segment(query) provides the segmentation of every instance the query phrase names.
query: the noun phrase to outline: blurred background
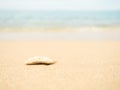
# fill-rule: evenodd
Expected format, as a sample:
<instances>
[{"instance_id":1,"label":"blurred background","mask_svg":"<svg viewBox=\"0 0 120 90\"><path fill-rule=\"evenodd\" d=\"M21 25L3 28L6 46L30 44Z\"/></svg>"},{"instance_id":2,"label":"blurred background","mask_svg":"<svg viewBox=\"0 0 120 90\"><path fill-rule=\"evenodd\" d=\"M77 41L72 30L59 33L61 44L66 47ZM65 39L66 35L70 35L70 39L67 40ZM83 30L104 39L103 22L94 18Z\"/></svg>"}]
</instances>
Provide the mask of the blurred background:
<instances>
[{"instance_id":1,"label":"blurred background","mask_svg":"<svg viewBox=\"0 0 120 90\"><path fill-rule=\"evenodd\" d=\"M71 36L69 33L75 33L73 34L71 35L74 36L74 38L79 38L89 36L95 38L97 38L93 36L97 36L100 35L105 37L107 36L113 38L119 38L120 34L120 1L118 0L83 0L62 0L58 1L54 0L43 0L45 1L39 0L23 0L19 1L13 0L3 0L5 1L0 0L0 38L7 38L7 36L9 36L8 38L12 36L18 36L21 34L17 35L19 31L27 34L20 37L28 36L28 32L33 34L33 31L36 37L36 33L40 33L37 38L43 38L41 36L47 37L48 38L52 37L53 38L58 38L56 37L57 35L59 39L60 37L67 38L65 37L71 38ZM105 34L106 32L111 33L113 33L113 35L107 35ZM62 36L57 33L68 33ZM79 35L76 36L75 32L77 35L79 31ZM32 36L30 35L30 37L34 37Z\"/></svg>"}]
</instances>

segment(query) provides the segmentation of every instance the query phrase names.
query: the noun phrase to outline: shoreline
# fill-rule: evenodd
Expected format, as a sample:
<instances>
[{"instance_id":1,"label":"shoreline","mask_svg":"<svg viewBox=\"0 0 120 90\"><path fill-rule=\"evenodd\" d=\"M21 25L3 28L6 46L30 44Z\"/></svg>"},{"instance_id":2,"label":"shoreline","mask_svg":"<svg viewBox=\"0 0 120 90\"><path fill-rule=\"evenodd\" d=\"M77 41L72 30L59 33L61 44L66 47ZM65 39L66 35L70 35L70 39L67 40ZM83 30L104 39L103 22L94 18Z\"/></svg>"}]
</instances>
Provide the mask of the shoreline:
<instances>
[{"instance_id":1,"label":"shoreline","mask_svg":"<svg viewBox=\"0 0 120 90\"><path fill-rule=\"evenodd\" d=\"M120 40L120 32L0 32L0 40Z\"/></svg>"},{"instance_id":2,"label":"shoreline","mask_svg":"<svg viewBox=\"0 0 120 90\"><path fill-rule=\"evenodd\" d=\"M68 26L70 27L65 26L65 27L60 26L59 28L59 26L49 27L31 27L33 26L27 27L2 27L4 28L0 27L0 32L119 32L120 30L120 25L91 25L89 26L78 26L80 27L76 26L74 27Z\"/></svg>"}]
</instances>

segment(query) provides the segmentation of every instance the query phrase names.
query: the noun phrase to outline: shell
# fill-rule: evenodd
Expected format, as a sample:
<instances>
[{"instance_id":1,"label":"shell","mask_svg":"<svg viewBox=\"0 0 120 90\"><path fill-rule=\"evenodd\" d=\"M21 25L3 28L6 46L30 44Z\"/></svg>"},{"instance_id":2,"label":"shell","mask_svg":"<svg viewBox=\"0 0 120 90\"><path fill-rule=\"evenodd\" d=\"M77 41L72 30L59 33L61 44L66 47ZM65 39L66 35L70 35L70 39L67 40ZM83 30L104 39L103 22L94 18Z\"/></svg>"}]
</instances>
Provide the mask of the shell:
<instances>
[{"instance_id":1,"label":"shell","mask_svg":"<svg viewBox=\"0 0 120 90\"><path fill-rule=\"evenodd\" d=\"M45 56L34 56L36 57L32 57L28 59L25 63L27 65L32 65L41 64L48 65L56 63L56 60L54 60Z\"/></svg>"}]
</instances>

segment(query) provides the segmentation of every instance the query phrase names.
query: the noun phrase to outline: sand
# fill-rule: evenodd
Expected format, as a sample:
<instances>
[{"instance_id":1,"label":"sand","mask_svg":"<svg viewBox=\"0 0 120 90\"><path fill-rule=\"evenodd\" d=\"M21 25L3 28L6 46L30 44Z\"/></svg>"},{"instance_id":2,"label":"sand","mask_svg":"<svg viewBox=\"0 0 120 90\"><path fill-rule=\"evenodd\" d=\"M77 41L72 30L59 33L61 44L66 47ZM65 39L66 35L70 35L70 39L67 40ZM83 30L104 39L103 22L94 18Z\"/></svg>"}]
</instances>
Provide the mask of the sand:
<instances>
[{"instance_id":1,"label":"sand","mask_svg":"<svg viewBox=\"0 0 120 90\"><path fill-rule=\"evenodd\" d=\"M41 40L35 41L28 40L30 41L20 40L21 41L16 40L10 41L1 40L0 43L0 90L120 90L120 41L76 41L71 41L63 40L57 41L53 40L49 41ZM30 57L34 56L38 56L40 55L47 56L57 60L59 61L55 64L51 65L34 65L28 66L24 64L25 60Z\"/></svg>"}]
</instances>

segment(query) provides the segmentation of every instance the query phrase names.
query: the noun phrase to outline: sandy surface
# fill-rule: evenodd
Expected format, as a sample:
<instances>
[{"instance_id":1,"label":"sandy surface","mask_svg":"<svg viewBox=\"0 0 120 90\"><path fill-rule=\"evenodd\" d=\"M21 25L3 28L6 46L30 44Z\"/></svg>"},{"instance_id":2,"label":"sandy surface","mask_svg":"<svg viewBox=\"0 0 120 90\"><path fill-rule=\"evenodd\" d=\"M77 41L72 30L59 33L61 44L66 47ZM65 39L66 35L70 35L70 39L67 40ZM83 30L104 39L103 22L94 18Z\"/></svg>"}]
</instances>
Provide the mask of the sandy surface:
<instances>
[{"instance_id":1,"label":"sandy surface","mask_svg":"<svg viewBox=\"0 0 120 90\"><path fill-rule=\"evenodd\" d=\"M120 41L61 41L41 41L10 41L6 41L2 40L4 41L0 41L0 90L120 90ZM43 65L32 65L30 66L24 65L25 60L28 58L33 56L37 56L38 55L44 55L58 60L57 64L47 66Z\"/></svg>"}]
</instances>

